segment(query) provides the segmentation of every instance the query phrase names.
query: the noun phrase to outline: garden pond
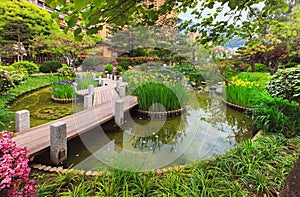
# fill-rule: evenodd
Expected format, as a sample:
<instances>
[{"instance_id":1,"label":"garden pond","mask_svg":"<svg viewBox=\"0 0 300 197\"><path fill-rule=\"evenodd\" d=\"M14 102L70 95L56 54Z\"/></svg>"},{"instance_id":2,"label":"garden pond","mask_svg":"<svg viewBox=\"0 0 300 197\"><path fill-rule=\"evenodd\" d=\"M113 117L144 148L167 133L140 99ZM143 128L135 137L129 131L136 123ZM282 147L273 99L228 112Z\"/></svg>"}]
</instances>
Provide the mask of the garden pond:
<instances>
[{"instance_id":1,"label":"garden pond","mask_svg":"<svg viewBox=\"0 0 300 197\"><path fill-rule=\"evenodd\" d=\"M165 120L152 120L143 118L138 115L134 109L125 114L125 124L120 128L115 125L113 120L98 126L83 134L68 141L68 160L63 164L67 167L83 170L101 170L107 167L111 167L129 170L139 170L139 171L175 165L183 165L199 159L209 158L218 155L222 154L234 146L235 143L252 136L251 125L251 117L227 107L221 102L221 97L212 91L204 92L195 91L194 96L189 102L186 113L178 117ZM31 126L42 124L54 118L59 118L62 114L67 115L82 108L81 104L58 104L51 101L49 88L45 88L35 92L24 96L16 101L12 106L14 111L28 109L31 113ZM45 164L49 164L49 148L35 158L34 162Z\"/></svg>"}]
</instances>

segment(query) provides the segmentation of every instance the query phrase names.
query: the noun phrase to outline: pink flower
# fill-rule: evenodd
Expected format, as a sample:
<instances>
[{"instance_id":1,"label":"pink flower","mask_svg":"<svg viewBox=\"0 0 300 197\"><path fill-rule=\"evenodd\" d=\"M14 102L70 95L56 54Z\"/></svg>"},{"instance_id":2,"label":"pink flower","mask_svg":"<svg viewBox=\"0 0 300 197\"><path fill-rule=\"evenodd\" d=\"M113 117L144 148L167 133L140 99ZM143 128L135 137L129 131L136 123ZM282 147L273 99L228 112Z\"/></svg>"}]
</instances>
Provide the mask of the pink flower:
<instances>
[{"instance_id":1,"label":"pink flower","mask_svg":"<svg viewBox=\"0 0 300 197\"><path fill-rule=\"evenodd\" d=\"M29 179L30 168L28 166L28 156L29 150L25 147L21 147L17 146L15 142L12 141L13 133L5 131L2 131L0 135L0 151L0 190L7 189L9 196L15 197L20 196L20 197L27 196L35 196L36 189L35 186L34 181Z\"/></svg>"}]
</instances>

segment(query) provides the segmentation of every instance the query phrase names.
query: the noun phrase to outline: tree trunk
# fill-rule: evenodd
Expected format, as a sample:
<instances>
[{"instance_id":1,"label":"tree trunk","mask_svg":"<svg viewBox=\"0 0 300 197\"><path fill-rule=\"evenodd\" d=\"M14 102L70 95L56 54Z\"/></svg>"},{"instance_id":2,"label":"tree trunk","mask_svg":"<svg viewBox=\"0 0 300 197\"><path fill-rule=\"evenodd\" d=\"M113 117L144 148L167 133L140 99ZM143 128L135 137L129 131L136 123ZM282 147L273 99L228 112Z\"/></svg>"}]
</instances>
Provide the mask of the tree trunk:
<instances>
[{"instance_id":1,"label":"tree trunk","mask_svg":"<svg viewBox=\"0 0 300 197\"><path fill-rule=\"evenodd\" d=\"M252 69L252 72L256 72L256 69L254 63L254 57L252 54L250 57L250 65Z\"/></svg>"},{"instance_id":2,"label":"tree trunk","mask_svg":"<svg viewBox=\"0 0 300 197\"><path fill-rule=\"evenodd\" d=\"M277 72L278 68L278 60L275 60L274 65L273 74L275 74Z\"/></svg>"}]
</instances>

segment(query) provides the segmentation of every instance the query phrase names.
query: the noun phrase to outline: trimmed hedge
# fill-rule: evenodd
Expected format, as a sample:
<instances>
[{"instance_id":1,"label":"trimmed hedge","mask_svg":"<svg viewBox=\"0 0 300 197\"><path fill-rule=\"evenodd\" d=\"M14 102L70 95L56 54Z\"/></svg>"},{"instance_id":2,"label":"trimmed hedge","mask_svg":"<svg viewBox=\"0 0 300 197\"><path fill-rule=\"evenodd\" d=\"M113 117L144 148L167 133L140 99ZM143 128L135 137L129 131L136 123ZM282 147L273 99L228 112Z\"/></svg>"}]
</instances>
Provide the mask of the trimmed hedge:
<instances>
[{"instance_id":1,"label":"trimmed hedge","mask_svg":"<svg viewBox=\"0 0 300 197\"><path fill-rule=\"evenodd\" d=\"M56 71L60 68L62 68L62 64L60 62L54 61L50 61L43 63L40 67L40 72L47 73L54 72L58 72Z\"/></svg>"},{"instance_id":2,"label":"trimmed hedge","mask_svg":"<svg viewBox=\"0 0 300 197\"><path fill-rule=\"evenodd\" d=\"M39 68L35 63L27 61L22 61L20 62L16 62L12 64L13 67L17 69L23 69L30 75L34 73L37 73L39 70Z\"/></svg>"}]
</instances>

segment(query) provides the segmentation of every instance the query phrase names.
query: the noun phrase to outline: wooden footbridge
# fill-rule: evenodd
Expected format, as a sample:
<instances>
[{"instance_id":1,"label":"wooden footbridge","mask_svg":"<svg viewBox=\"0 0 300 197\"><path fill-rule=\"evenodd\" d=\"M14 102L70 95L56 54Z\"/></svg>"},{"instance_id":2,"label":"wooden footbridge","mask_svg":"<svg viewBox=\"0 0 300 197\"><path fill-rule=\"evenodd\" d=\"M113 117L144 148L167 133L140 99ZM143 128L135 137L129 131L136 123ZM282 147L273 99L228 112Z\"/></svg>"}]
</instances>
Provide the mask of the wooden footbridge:
<instances>
[{"instance_id":1,"label":"wooden footbridge","mask_svg":"<svg viewBox=\"0 0 300 197\"><path fill-rule=\"evenodd\" d=\"M116 81L109 79L103 79L104 85L94 89L93 107L89 109L73 114L45 124L16 133L13 139L17 145L22 146L27 146L30 151L30 155L35 155L50 146L50 125L56 122L65 122L67 129L67 138L70 139L95 127L113 118L115 111L115 101L121 99L124 103L124 111L127 111L133 107L138 104L136 97L130 96L126 96L120 97L118 93L115 90L116 85ZM78 91L78 93L83 95L87 93L87 89L82 91Z\"/></svg>"}]
</instances>

